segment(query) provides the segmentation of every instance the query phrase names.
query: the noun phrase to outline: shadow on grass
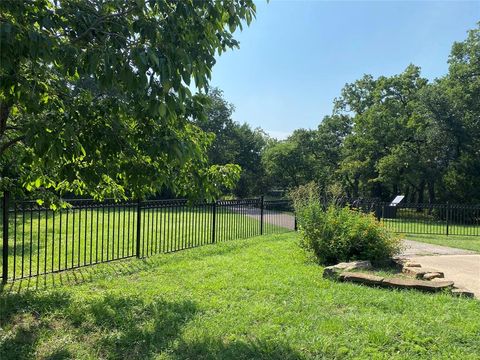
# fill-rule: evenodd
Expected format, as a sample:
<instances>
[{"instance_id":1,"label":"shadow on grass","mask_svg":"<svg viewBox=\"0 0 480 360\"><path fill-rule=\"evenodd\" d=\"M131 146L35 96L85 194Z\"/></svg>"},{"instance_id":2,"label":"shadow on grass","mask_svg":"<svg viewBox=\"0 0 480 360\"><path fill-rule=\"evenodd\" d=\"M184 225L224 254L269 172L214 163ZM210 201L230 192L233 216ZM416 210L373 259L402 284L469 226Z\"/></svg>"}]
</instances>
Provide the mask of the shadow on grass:
<instances>
[{"instance_id":1,"label":"shadow on grass","mask_svg":"<svg viewBox=\"0 0 480 360\"><path fill-rule=\"evenodd\" d=\"M131 258L96 264L56 273L37 276L19 280L5 284L0 284L0 295L3 293L19 293L34 290L47 290L67 285L74 285L86 283L106 278L122 276L133 274L148 270L154 268L165 266L187 259L189 262L202 261L210 257L228 255L256 245L262 239L259 237L255 237L247 240L234 240L217 244L208 244L178 251L170 253L158 254L142 259ZM282 234L278 234L280 240Z\"/></svg>"},{"instance_id":2,"label":"shadow on grass","mask_svg":"<svg viewBox=\"0 0 480 360\"><path fill-rule=\"evenodd\" d=\"M71 298L68 293L60 292L46 294L44 293L26 292L24 293L8 293L0 294L0 359L22 359L32 357L35 349L35 345L41 325L41 315L64 309L71 305Z\"/></svg>"},{"instance_id":3,"label":"shadow on grass","mask_svg":"<svg viewBox=\"0 0 480 360\"><path fill-rule=\"evenodd\" d=\"M171 302L159 297L147 301L138 295L130 296L109 293L102 296L82 295L81 299L76 299L64 292L41 293L30 292L21 294L5 294L0 297L1 310L0 317L0 360L34 358L53 359L90 358L129 359L152 359L163 353L174 359L303 359L301 355L285 344L272 341L253 340L249 341L240 340L228 341L222 339L203 337L198 340L185 341L182 337L184 327L200 312L195 303L184 300Z\"/></svg>"},{"instance_id":4,"label":"shadow on grass","mask_svg":"<svg viewBox=\"0 0 480 360\"><path fill-rule=\"evenodd\" d=\"M245 359L293 360L305 359L306 357L294 350L286 344L259 340L245 341L238 340L230 342L225 342L218 339L210 339L187 343L180 343L171 357L179 360L202 359L220 359L231 360L229 359L241 360Z\"/></svg>"},{"instance_id":5,"label":"shadow on grass","mask_svg":"<svg viewBox=\"0 0 480 360\"><path fill-rule=\"evenodd\" d=\"M91 298L89 297L74 301L67 293L36 294L31 292L22 294L6 294L0 297L1 310L0 317L0 360L19 359L37 357L51 359L60 359L75 358L79 349L90 358L136 359L146 359L151 358L171 347L175 340L179 338L183 327L193 318L198 311L196 305L190 301L170 302L158 297L148 302L138 296L128 296L109 294Z\"/></svg>"}]
</instances>

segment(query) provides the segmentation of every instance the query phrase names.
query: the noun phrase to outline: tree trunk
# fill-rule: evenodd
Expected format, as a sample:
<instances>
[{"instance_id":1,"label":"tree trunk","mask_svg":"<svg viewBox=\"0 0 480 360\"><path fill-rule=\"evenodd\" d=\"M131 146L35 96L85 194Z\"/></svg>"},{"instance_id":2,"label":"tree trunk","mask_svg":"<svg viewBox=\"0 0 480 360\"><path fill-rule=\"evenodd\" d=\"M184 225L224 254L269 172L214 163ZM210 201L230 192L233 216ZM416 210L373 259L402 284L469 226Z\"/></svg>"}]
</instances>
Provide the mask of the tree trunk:
<instances>
[{"instance_id":1,"label":"tree trunk","mask_svg":"<svg viewBox=\"0 0 480 360\"><path fill-rule=\"evenodd\" d=\"M424 195L425 187L426 183L425 180L422 180L419 185L418 190L418 199L417 203L422 204L424 203ZM418 206L420 207L417 207L417 212L421 212L422 211L422 207Z\"/></svg>"},{"instance_id":2,"label":"tree trunk","mask_svg":"<svg viewBox=\"0 0 480 360\"><path fill-rule=\"evenodd\" d=\"M382 200L382 187L380 183L375 183L372 190L372 198L376 199L377 198Z\"/></svg>"},{"instance_id":3,"label":"tree trunk","mask_svg":"<svg viewBox=\"0 0 480 360\"><path fill-rule=\"evenodd\" d=\"M3 102L0 102L0 140L4 136L6 131L7 125L7 121L10 111L10 106L9 106Z\"/></svg>"},{"instance_id":4,"label":"tree trunk","mask_svg":"<svg viewBox=\"0 0 480 360\"><path fill-rule=\"evenodd\" d=\"M435 182L434 180L430 180L429 182L428 180L428 187L429 203L431 204L435 203Z\"/></svg>"},{"instance_id":5,"label":"tree trunk","mask_svg":"<svg viewBox=\"0 0 480 360\"><path fill-rule=\"evenodd\" d=\"M422 180L419 185L418 190L418 195L417 202L419 203L423 203L424 201L424 195L425 187L426 183L425 180Z\"/></svg>"},{"instance_id":6,"label":"tree trunk","mask_svg":"<svg viewBox=\"0 0 480 360\"><path fill-rule=\"evenodd\" d=\"M405 195L404 193L405 198L405 202L408 203L412 202L410 201L410 186L406 186L405 191Z\"/></svg>"},{"instance_id":7,"label":"tree trunk","mask_svg":"<svg viewBox=\"0 0 480 360\"><path fill-rule=\"evenodd\" d=\"M434 204L435 200L435 193L434 180L429 180L427 184L428 188L429 203L430 205ZM429 215L431 215L433 210L432 206L430 206L429 209Z\"/></svg>"},{"instance_id":8,"label":"tree trunk","mask_svg":"<svg viewBox=\"0 0 480 360\"><path fill-rule=\"evenodd\" d=\"M359 180L357 176L354 180L353 187L353 198L357 199L359 196Z\"/></svg>"}]
</instances>

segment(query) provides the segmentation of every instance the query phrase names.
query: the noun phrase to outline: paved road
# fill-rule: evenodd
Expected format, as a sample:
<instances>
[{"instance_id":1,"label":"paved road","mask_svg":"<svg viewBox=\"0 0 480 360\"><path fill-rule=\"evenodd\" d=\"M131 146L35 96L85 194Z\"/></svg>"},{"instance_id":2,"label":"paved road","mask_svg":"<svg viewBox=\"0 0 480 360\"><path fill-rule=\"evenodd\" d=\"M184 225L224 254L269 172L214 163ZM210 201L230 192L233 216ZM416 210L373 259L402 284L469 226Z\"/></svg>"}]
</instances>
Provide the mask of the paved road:
<instances>
[{"instance_id":1,"label":"paved road","mask_svg":"<svg viewBox=\"0 0 480 360\"><path fill-rule=\"evenodd\" d=\"M264 223L273 225L285 228L290 230L294 230L295 226L295 217L288 213L277 211L264 209ZM230 209L236 212L242 214L260 221L260 209L258 208L247 206L238 206Z\"/></svg>"},{"instance_id":2,"label":"paved road","mask_svg":"<svg viewBox=\"0 0 480 360\"><path fill-rule=\"evenodd\" d=\"M480 254L472 251L431 244L422 243L408 240L404 240L406 248L402 255L422 265L422 267L436 269L443 272L446 280L454 281L456 286L462 287L474 292L475 296L480 299Z\"/></svg>"}]
</instances>

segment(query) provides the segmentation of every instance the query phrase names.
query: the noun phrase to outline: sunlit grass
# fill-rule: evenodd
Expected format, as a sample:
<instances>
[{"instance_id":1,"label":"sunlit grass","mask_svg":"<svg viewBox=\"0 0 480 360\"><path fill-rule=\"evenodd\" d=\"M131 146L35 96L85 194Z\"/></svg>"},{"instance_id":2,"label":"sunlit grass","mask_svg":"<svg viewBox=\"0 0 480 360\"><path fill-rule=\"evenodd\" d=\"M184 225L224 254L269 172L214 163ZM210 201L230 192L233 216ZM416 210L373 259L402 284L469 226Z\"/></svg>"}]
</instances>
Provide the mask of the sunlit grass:
<instances>
[{"instance_id":1,"label":"sunlit grass","mask_svg":"<svg viewBox=\"0 0 480 360\"><path fill-rule=\"evenodd\" d=\"M394 232L409 234L427 234L446 235L447 231L447 227L445 222L439 221L420 219L406 219L399 218L395 219L382 219L382 222L386 228ZM472 236L480 236L480 224L473 225L449 224L448 229L449 235Z\"/></svg>"},{"instance_id":2,"label":"sunlit grass","mask_svg":"<svg viewBox=\"0 0 480 360\"><path fill-rule=\"evenodd\" d=\"M322 268L316 264L297 246L294 233L226 242L165 255L157 255L144 260L132 259L48 276L45 284L35 291L25 291L27 280L8 285L0 295L0 356L1 360L34 358L43 359L356 359L477 359L480 352L480 303L475 300L454 298L446 294L426 294L414 291L390 290L329 281L322 278ZM24 289L19 293L8 291L10 286Z\"/></svg>"},{"instance_id":3,"label":"sunlit grass","mask_svg":"<svg viewBox=\"0 0 480 360\"><path fill-rule=\"evenodd\" d=\"M438 245L446 246L451 247L475 251L480 252L480 236L464 236L452 235L448 236L442 235L415 234L407 234L403 236L405 239Z\"/></svg>"},{"instance_id":4,"label":"sunlit grass","mask_svg":"<svg viewBox=\"0 0 480 360\"><path fill-rule=\"evenodd\" d=\"M248 215L241 209L234 211L219 207L215 215L215 236L213 232L213 213L209 207L186 208L182 207L154 208L143 209L138 232L137 211L136 206L123 207L117 206L112 207L71 209L60 212L48 211L21 211L10 214L8 260L9 278L19 278L93 264L128 257L144 257L159 253L171 252L218 242L246 238L260 234L260 219ZM265 234L288 231L289 229L264 221L263 230Z\"/></svg>"}]
</instances>

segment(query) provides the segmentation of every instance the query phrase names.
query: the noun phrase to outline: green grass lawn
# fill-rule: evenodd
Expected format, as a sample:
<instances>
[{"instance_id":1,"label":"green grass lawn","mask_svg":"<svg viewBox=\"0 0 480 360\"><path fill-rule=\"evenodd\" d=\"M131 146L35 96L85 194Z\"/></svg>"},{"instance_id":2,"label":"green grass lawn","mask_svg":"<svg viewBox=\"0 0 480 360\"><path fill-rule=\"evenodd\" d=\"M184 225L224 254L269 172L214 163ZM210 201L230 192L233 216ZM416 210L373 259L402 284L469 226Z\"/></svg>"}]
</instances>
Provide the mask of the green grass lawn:
<instances>
[{"instance_id":1,"label":"green grass lawn","mask_svg":"<svg viewBox=\"0 0 480 360\"><path fill-rule=\"evenodd\" d=\"M443 235L437 235L415 234L407 234L402 237L409 240L410 240L439 245L469 250L480 252L480 236L465 236L451 235L447 236Z\"/></svg>"},{"instance_id":2,"label":"green grass lawn","mask_svg":"<svg viewBox=\"0 0 480 360\"><path fill-rule=\"evenodd\" d=\"M387 229L395 232L409 234L409 233L416 234L435 234L442 235L446 234L446 226L445 222L430 220L414 219L416 220L399 218L397 219L382 219L382 222ZM468 236L475 236L480 237L480 225L472 225L450 224L449 227L449 235Z\"/></svg>"},{"instance_id":3,"label":"green grass lawn","mask_svg":"<svg viewBox=\"0 0 480 360\"><path fill-rule=\"evenodd\" d=\"M449 231L450 235L445 235L446 227L444 223L427 220L423 221L418 220L398 219L382 219L382 222L387 229L402 236L402 238L421 242L458 248L476 251L480 251L480 226L464 225L449 225Z\"/></svg>"},{"instance_id":4,"label":"green grass lawn","mask_svg":"<svg viewBox=\"0 0 480 360\"><path fill-rule=\"evenodd\" d=\"M136 256L137 219L135 206L129 208L117 206L102 209L88 208L57 212L50 211L18 212L16 217L11 213L9 225L9 278L19 278L132 256ZM212 243L213 216L210 209L196 207L189 209L172 207L143 209L140 227L140 257L160 253L170 252ZM256 218L245 215L245 209L239 209L240 213L218 206L215 221L215 242L219 242L250 237L260 234L260 221ZM284 232L289 230L265 221L263 230L265 234ZM2 260L2 247L0 247L0 263Z\"/></svg>"},{"instance_id":5,"label":"green grass lawn","mask_svg":"<svg viewBox=\"0 0 480 360\"><path fill-rule=\"evenodd\" d=\"M1 360L34 358L43 359L310 359L416 359L477 359L480 352L480 301L454 298L446 294L425 294L413 291L395 291L334 282L322 279L322 268L312 262L296 244L296 234L290 233L227 242L174 253L154 256L145 260L132 259L38 278L9 284L0 295L0 356ZM25 290L34 286L33 281L37 281L38 289L34 291Z\"/></svg>"}]
</instances>

